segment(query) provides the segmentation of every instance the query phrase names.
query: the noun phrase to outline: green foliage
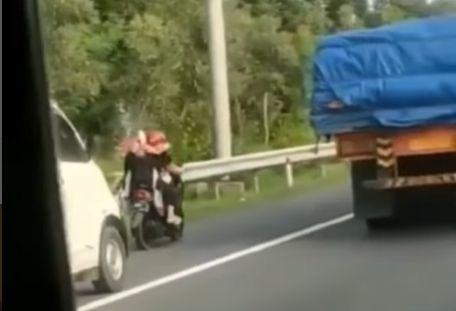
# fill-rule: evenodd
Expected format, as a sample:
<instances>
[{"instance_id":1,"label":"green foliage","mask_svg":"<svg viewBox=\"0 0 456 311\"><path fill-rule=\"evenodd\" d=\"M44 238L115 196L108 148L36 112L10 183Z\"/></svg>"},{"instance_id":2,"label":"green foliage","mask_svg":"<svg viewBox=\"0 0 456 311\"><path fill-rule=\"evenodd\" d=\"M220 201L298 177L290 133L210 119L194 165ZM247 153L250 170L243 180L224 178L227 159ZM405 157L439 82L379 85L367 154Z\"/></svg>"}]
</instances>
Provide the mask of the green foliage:
<instances>
[{"instance_id":1,"label":"green foliage","mask_svg":"<svg viewBox=\"0 0 456 311\"><path fill-rule=\"evenodd\" d=\"M161 128L170 136L175 156L180 162L212 158L212 115L206 8L201 0L159 0L155 1L135 0L43 0L43 8L48 70L52 95L90 140L102 140L105 152L112 151L118 137L141 128ZM410 0L378 1L377 15L366 13L364 0L225 0L225 13L230 95L235 153L239 153L308 143L314 140L308 117L303 108L307 109L312 85L311 58L319 37L334 31L347 30L382 23L390 23L410 17L441 13L456 9L453 1L438 0L431 6Z\"/></svg>"},{"instance_id":2,"label":"green foliage","mask_svg":"<svg viewBox=\"0 0 456 311\"><path fill-rule=\"evenodd\" d=\"M351 29L360 28L364 25L361 19L357 16L355 12L355 8L352 5L348 4L344 4L339 8L338 15L338 21L339 29L343 30L347 30Z\"/></svg>"},{"instance_id":3,"label":"green foliage","mask_svg":"<svg viewBox=\"0 0 456 311\"><path fill-rule=\"evenodd\" d=\"M392 5L386 5L386 6L382 8L381 13L382 20L384 24L394 23L403 20L406 16L406 12L404 11L399 7Z\"/></svg>"}]
</instances>

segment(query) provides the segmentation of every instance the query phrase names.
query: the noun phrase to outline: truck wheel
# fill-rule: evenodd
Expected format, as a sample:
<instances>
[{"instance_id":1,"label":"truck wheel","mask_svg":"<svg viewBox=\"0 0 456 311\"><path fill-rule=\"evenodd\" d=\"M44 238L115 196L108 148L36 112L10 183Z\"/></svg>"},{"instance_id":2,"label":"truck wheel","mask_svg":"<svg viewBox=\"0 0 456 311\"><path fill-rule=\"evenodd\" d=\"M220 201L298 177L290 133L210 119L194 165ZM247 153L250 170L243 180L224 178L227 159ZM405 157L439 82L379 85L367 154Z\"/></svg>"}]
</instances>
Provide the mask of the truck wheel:
<instances>
[{"instance_id":1,"label":"truck wheel","mask_svg":"<svg viewBox=\"0 0 456 311\"><path fill-rule=\"evenodd\" d=\"M372 218L364 220L366 221L366 225L369 230L369 231L373 231L383 229L385 229L391 226L392 224L392 219L388 218Z\"/></svg>"},{"instance_id":2,"label":"truck wheel","mask_svg":"<svg viewBox=\"0 0 456 311\"><path fill-rule=\"evenodd\" d=\"M351 174L354 214L357 219L378 219L389 218L393 216L395 212L395 195L393 191L368 189L362 184L367 180L372 180L377 178L377 171L376 162L371 160L359 160L351 163Z\"/></svg>"},{"instance_id":3,"label":"truck wheel","mask_svg":"<svg viewBox=\"0 0 456 311\"><path fill-rule=\"evenodd\" d=\"M123 288L126 272L125 274L126 266L126 251L124 242L117 229L111 226L106 226L102 232L100 252L99 275L99 279L93 282L95 289L100 292L107 293L118 292Z\"/></svg>"}]
</instances>

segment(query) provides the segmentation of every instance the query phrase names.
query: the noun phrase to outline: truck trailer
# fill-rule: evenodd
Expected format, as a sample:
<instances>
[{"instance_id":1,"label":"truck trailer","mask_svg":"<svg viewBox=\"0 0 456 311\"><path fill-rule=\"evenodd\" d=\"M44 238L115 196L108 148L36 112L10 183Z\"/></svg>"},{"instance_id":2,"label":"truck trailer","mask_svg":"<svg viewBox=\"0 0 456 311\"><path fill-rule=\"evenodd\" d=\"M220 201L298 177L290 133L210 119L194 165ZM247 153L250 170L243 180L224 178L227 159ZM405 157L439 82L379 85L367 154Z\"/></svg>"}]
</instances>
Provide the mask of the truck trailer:
<instances>
[{"instance_id":1,"label":"truck trailer","mask_svg":"<svg viewBox=\"0 0 456 311\"><path fill-rule=\"evenodd\" d=\"M335 34L321 39L315 52L313 64L313 91L311 105L311 121L318 135L335 137L338 157L350 163L354 211L355 218L364 219L370 230L385 225L404 208L412 208L425 200L439 199L456 213L456 14L408 21L377 28L352 31Z\"/></svg>"}]
</instances>

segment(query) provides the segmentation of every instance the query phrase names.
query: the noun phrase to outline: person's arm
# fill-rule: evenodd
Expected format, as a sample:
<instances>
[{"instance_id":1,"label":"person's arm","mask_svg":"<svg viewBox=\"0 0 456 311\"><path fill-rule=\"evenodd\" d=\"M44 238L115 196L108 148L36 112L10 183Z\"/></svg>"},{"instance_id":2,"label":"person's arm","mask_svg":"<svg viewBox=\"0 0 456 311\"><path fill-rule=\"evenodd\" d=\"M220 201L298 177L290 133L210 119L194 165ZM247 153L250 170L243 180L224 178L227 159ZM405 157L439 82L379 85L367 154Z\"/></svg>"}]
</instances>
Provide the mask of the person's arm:
<instances>
[{"instance_id":1,"label":"person's arm","mask_svg":"<svg viewBox=\"0 0 456 311\"><path fill-rule=\"evenodd\" d=\"M116 190L120 190L123 187L125 183L125 179L130 168L131 164L131 158L132 154L128 152L124 159L124 163L123 174L117 185L115 187Z\"/></svg>"},{"instance_id":2,"label":"person's arm","mask_svg":"<svg viewBox=\"0 0 456 311\"><path fill-rule=\"evenodd\" d=\"M181 175L183 172L183 168L181 166L175 165L177 164L170 162L167 166L167 170L174 174L179 175Z\"/></svg>"},{"instance_id":3,"label":"person's arm","mask_svg":"<svg viewBox=\"0 0 456 311\"><path fill-rule=\"evenodd\" d=\"M174 163L173 162L171 157L169 154L165 154L164 156L166 167L166 168L170 173L181 176L180 175L183 173L183 168Z\"/></svg>"},{"instance_id":4,"label":"person's arm","mask_svg":"<svg viewBox=\"0 0 456 311\"><path fill-rule=\"evenodd\" d=\"M128 171L130 167L130 163L131 153L127 153L124 160L124 165L123 176L125 176Z\"/></svg>"}]
</instances>

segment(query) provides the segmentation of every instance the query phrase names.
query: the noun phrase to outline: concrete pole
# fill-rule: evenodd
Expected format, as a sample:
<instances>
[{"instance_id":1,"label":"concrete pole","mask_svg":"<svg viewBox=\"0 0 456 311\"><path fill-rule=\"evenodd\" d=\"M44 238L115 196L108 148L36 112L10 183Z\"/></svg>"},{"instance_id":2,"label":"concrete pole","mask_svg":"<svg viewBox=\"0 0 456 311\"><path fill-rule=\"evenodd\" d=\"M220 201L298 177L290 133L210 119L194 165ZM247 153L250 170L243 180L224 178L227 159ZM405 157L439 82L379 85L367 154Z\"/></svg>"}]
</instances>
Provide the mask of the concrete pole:
<instances>
[{"instance_id":1,"label":"concrete pole","mask_svg":"<svg viewBox=\"0 0 456 311\"><path fill-rule=\"evenodd\" d=\"M227 76L226 49L223 8L223 0L207 0L207 4L209 28L209 40L212 78L212 97L214 116L215 141L216 147L215 149L217 158L226 158L231 157L232 146L231 137L231 126L230 115L229 96Z\"/></svg>"},{"instance_id":2,"label":"concrete pole","mask_svg":"<svg viewBox=\"0 0 456 311\"><path fill-rule=\"evenodd\" d=\"M367 7L367 11L370 13L374 12L375 10L375 0L366 0Z\"/></svg>"}]
</instances>

